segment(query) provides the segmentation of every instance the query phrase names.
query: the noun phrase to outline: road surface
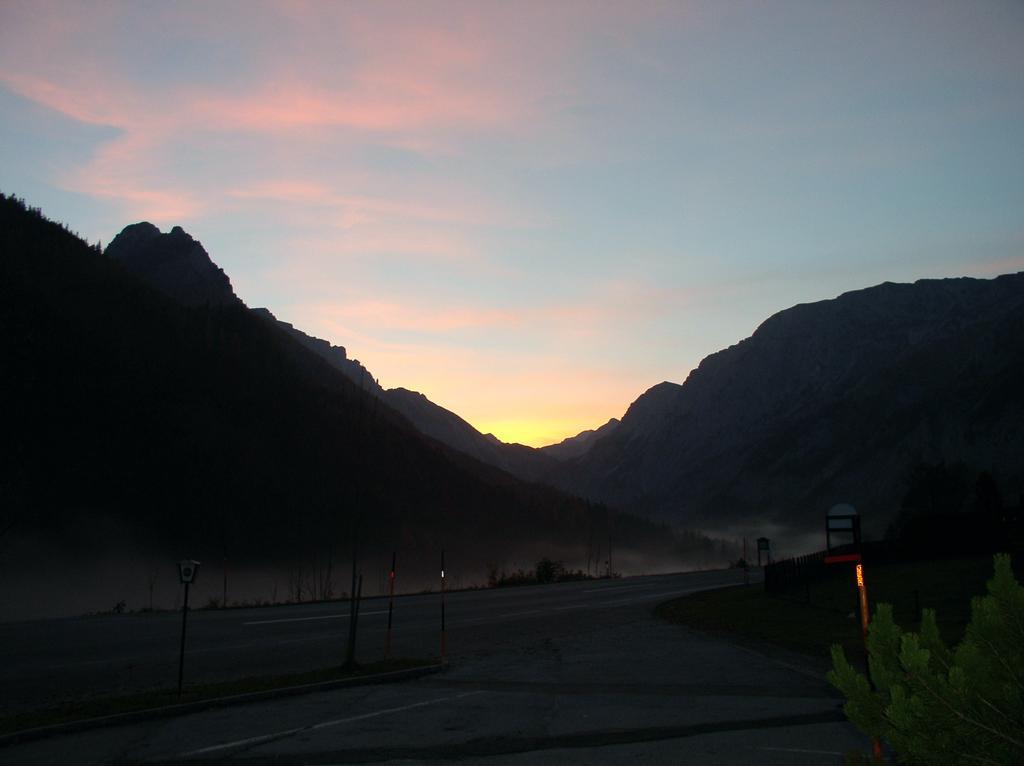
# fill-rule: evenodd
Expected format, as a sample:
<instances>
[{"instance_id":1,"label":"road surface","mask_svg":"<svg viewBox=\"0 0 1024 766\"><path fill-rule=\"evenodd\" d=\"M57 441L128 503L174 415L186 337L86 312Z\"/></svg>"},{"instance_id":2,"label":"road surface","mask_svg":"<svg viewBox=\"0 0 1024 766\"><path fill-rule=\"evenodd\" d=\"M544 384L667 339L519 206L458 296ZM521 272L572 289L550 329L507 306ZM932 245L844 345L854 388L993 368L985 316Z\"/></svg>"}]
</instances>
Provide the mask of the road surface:
<instances>
[{"instance_id":1,"label":"road surface","mask_svg":"<svg viewBox=\"0 0 1024 766\"><path fill-rule=\"evenodd\" d=\"M456 759L465 763L504 764L562 763L841 764L844 751L867 748L865 741L842 719L839 700L822 680L821 667L809 667L804 659L754 649L657 620L652 607L674 596L740 581L743 573L725 571L450 594L447 606L452 667L442 674L400 684L342 689L78 734L5 748L0 757L8 764L44 764L73 760L79 763L202 763L237 760L245 764L430 763ZM189 660L192 675L247 674L256 664L275 671L341 656L347 623L336 603L269 609L197 613ZM67 635L51 626L32 622L16 641L5 625L0 651L12 647L29 661L7 670L0 683L23 692L49 668L60 663L64 683L87 686L106 669L139 684L143 667L161 663L173 673L174 663L162 655L177 648L160 633L176 623L170 615L65 621L88 653L76 659ZM427 655L439 649L439 603L437 594L404 598L395 605L396 653ZM364 603L359 655L363 660L379 654L387 614L378 600ZM33 651L24 643L50 636ZM126 677L126 662L136 668Z\"/></svg>"},{"instance_id":2,"label":"road surface","mask_svg":"<svg viewBox=\"0 0 1024 766\"><path fill-rule=\"evenodd\" d=\"M0 624L0 688L4 688L0 710L4 712L67 699L160 687L172 687L176 683L181 623L180 612L94 616ZM186 659L186 683L308 670L341 664L348 634L348 601L263 608L190 611ZM510 635L535 632L538 628L598 619L606 610L625 605L650 604L677 594L743 581L741 572L722 571L447 593L446 602L449 653L453 656L492 648ZM392 656L434 657L440 654L440 597L437 593L395 598ZM386 599L376 598L362 600L356 658L365 662L383 657L388 607Z\"/></svg>"}]
</instances>

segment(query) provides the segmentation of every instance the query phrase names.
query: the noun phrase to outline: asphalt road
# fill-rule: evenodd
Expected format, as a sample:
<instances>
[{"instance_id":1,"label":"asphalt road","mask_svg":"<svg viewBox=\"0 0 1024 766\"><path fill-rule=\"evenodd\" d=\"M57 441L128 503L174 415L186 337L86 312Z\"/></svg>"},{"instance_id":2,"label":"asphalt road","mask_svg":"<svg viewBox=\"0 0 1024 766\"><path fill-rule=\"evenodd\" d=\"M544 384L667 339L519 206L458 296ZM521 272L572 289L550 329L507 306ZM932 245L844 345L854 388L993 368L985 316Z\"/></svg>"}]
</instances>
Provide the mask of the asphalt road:
<instances>
[{"instance_id":1,"label":"asphalt road","mask_svg":"<svg viewBox=\"0 0 1024 766\"><path fill-rule=\"evenodd\" d=\"M90 696L170 686L176 684L181 622L181 613L107 615L0 624L0 711L5 712ZM608 610L630 605L657 603L674 595L743 581L739 571L717 571L450 593L446 595L447 651L451 657L492 650L506 640L602 620ZM309 670L341 664L348 635L348 601L263 608L190 611L185 671L186 683ZM440 594L396 597L393 617L392 656L433 657L440 655ZM387 622L387 599L375 598L362 600L356 658L364 662L383 657Z\"/></svg>"},{"instance_id":2,"label":"asphalt road","mask_svg":"<svg viewBox=\"0 0 1024 766\"><path fill-rule=\"evenodd\" d=\"M837 766L849 750L865 751L869 744L843 719L838 698L823 680L823 667L784 652L746 645L663 622L652 615L653 606L674 596L741 581L742 572L710 572L449 595L451 668L443 673L402 683L333 690L68 735L2 748L0 758L5 764L206 763L237 761L243 764L438 763L452 760L489 765L659 763ZM297 658L339 658L347 624L336 604L199 614L190 663L198 674L222 664L239 671L266 662L281 670ZM176 623L153 615L129 635L130 617L104 618L106 629L91 620L62 622L80 624L96 663L125 663L106 643L115 638L139 664L175 643L145 639ZM439 601L436 595L404 599L396 605L396 648L403 654L431 654L439 649ZM51 634L53 627L34 623L18 642L18 651L34 659L16 675L20 689L75 646L64 637L39 647L42 659L21 642ZM371 601L365 606L360 655L365 659L381 651L386 614ZM72 663L75 679L84 684L94 671ZM12 640L5 627L2 651Z\"/></svg>"}]
</instances>

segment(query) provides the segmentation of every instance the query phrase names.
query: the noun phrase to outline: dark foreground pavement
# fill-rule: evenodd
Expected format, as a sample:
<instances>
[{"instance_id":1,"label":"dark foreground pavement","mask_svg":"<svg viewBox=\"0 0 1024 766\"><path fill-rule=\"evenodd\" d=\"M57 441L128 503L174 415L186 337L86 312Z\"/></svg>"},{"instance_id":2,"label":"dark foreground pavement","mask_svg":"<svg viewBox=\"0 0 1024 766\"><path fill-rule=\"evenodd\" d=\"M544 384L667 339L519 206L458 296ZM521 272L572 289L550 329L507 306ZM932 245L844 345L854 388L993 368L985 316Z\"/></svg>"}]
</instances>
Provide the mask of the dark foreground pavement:
<instances>
[{"instance_id":1,"label":"dark foreground pavement","mask_svg":"<svg viewBox=\"0 0 1024 766\"><path fill-rule=\"evenodd\" d=\"M806 661L773 652L769 655L694 631L665 623L652 616L653 607L670 593L715 585L713 573L665 578L636 579L568 589L572 595L535 606L461 617L466 632L448 672L403 684L345 689L82 733L3 748L0 758L5 764L239 762L244 764L423 763L457 760L467 763L506 764L678 763L697 764L841 764L844 751L867 748L867 743L842 717L839 700L823 680L822 668L805 667Z\"/></svg>"}]
</instances>

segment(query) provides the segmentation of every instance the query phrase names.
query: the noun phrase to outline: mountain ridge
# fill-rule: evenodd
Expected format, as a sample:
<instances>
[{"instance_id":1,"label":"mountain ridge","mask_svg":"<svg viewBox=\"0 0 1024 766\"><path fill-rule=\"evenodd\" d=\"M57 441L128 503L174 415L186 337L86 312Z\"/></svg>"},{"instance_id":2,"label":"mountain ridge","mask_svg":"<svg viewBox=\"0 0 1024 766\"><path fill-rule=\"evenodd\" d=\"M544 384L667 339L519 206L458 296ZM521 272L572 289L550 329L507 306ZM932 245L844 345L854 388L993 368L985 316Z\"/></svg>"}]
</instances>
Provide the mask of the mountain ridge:
<instances>
[{"instance_id":1,"label":"mountain ridge","mask_svg":"<svg viewBox=\"0 0 1024 766\"><path fill-rule=\"evenodd\" d=\"M967 443L979 431L958 400L920 375L925 368L948 389L959 385L952 361L942 364L943 348L957 346L970 357L965 337L980 347L999 339L990 356L974 360L974 369L985 372L972 385L970 396L985 398L985 387L1002 373L994 361L1001 353L1016 365L1021 350L999 323L1014 320L1016 308L1024 308L1024 273L983 280L969 278L925 279L909 284L889 282L844 293L836 298L796 305L767 317L748 338L705 357L681 384L665 381L649 388L631 404L622 418L540 449L502 443L419 393L402 388L382 389L370 373L341 347L306 334L262 308L253 310L395 410L425 436L520 478L547 483L611 505L640 510L660 519L725 529L746 519L750 523L811 525L817 507L832 500L858 500L876 520L891 517L903 479L916 462L949 460L986 461L999 468L1010 492L1020 483L1013 460L994 457ZM111 247L125 234L148 243L155 227L136 223L112 241ZM198 244L176 226L171 237L192 258ZM1023 452L1024 445L988 422L981 443L996 433ZM939 449L920 434L923 421L947 443ZM863 431L879 412L888 412L890 423L876 423L875 434ZM213 281L223 287L216 265L201 251ZM875 444L883 458L862 453L861 444ZM959 413L962 422L942 421L941 413ZM1004 393L1002 402L1013 410L1014 396ZM904 423L903 432L894 433L892 423Z\"/></svg>"},{"instance_id":2,"label":"mountain ridge","mask_svg":"<svg viewBox=\"0 0 1024 766\"><path fill-rule=\"evenodd\" d=\"M433 582L438 552L444 547L467 582L483 581L488 563L506 566L547 556L580 563L586 561L588 539L614 533L620 562L651 556L677 562L685 549L714 562L725 560L721 545L693 536L667 539L663 527L544 486L527 483L419 433L405 417L240 302L187 306L16 199L0 195L1 354L11 363L0 366L0 386L17 405L7 415L0 459L0 524L5 586L0 592L0 611L6 616L44 606L53 614L104 608L127 596L136 605L144 598L145 567L169 568L181 556L232 564L233 598L266 598L278 582L305 581L314 570L327 577L357 537L370 571L397 549L408 588ZM74 571L75 588L51 574Z\"/></svg>"},{"instance_id":3,"label":"mountain ridge","mask_svg":"<svg viewBox=\"0 0 1024 766\"><path fill-rule=\"evenodd\" d=\"M982 422L960 411L972 401L989 401L1008 421L1020 426L1021 395L1001 387L1003 378L1024 370L1024 272L985 280L966 278L883 284L779 311L764 321L749 338L704 358L682 384L663 383L648 390L629 407L616 431L566 467L557 484L591 497L680 521L718 529L745 517L780 523L788 516L807 527L829 502L857 497L875 520L890 518L899 501L903 477L916 462L961 460L997 470L1010 492L1018 492L1024 473L1024 441L990 419ZM860 457L861 468L834 455L843 443L877 442L866 430L878 411L888 412L889 422L875 424L886 436L892 467L879 458ZM917 432L930 419L947 443L943 446L929 445ZM982 447L996 438L1009 446L1001 458ZM961 370L961 359L971 359L973 377ZM988 393L997 387L1001 391L998 403ZM989 349L988 355L979 355L972 347ZM960 349L960 358L947 354L951 348ZM894 434L895 423L904 423L902 432ZM759 505L757 487L765 488Z\"/></svg>"},{"instance_id":4,"label":"mountain ridge","mask_svg":"<svg viewBox=\"0 0 1024 766\"><path fill-rule=\"evenodd\" d=\"M244 305L234 292L227 274L214 263L200 242L194 239L179 226L174 226L166 235L148 221L127 225L108 245L104 252L106 256L120 262L123 266L178 302L190 306L215 306Z\"/></svg>"},{"instance_id":5,"label":"mountain ridge","mask_svg":"<svg viewBox=\"0 0 1024 766\"><path fill-rule=\"evenodd\" d=\"M380 397L409 420L421 433L486 463L529 481L542 480L554 467L553 457L525 445L504 443L492 434L484 435L455 413L433 402L423 394L399 387L385 390L359 361L349 358L346 348L306 333L292 324L277 318L268 308L252 308L254 314L277 327L340 371L362 389ZM168 296L188 306L219 305L246 305L234 293L227 275L220 269L200 243L178 225L165 234L148 221L127 225L110 243L105 253Z\"/></svg>"},{"instance_id":6,"label":"mountain ridge","mask_svg":"<svg viewBox=\"0 0 1024 766\"><path fill-rule=\"evenodd\" d=\"M559 460L567 460L579 457L589 450L593 443L613 432L620 423L619 419L613 417L597 428L584 430L574 436L568 437L557 443L540 447L539 450Z\"/></svg>"}]
</instances>

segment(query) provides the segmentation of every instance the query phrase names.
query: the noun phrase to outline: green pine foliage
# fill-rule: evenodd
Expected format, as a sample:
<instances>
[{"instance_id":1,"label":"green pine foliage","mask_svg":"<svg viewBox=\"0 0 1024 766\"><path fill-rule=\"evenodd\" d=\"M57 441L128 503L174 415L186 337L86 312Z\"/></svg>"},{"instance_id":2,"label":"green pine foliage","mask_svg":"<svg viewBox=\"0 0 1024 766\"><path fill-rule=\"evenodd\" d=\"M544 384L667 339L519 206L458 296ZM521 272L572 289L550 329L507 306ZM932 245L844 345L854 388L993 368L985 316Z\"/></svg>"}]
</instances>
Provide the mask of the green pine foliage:
<instances>
[{"instance_id":1,"label":"green pine foliage","mask_svg":"<svg viewBox=\"0 0 1024 766\"><path fill-rule=\"evenodd\" d=\"M827 677L846 697L845 713L862 731L887 743L902 764L1024 764L1024 589L1014 576L1009 555L1001 554L994 556L994 577L987 585L988 595L972 599L972 616L960 645L951 650L941 641L933 610L923 610L920 633L905 632L894 622L892 606L879 603L868 635L869 671L874 687L850 664L840 646L832 646L833 669Z\"/></svg>"}]
</instances>

